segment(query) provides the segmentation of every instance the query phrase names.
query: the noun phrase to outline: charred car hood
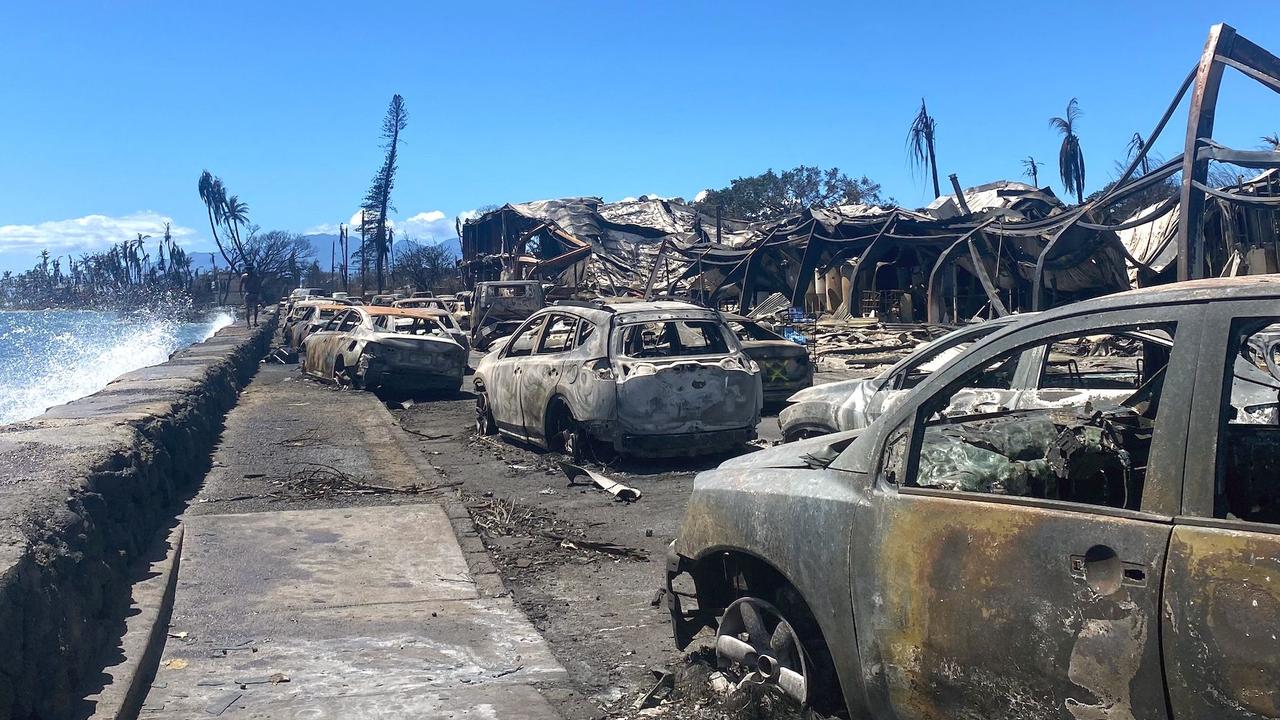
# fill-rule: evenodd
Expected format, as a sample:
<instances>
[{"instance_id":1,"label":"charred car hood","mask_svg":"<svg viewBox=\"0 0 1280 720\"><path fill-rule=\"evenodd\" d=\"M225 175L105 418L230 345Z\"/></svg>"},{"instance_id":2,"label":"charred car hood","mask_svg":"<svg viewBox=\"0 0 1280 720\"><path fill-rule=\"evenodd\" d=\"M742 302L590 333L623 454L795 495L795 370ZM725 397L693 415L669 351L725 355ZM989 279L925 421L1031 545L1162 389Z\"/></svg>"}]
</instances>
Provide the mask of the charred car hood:
<instances>
[{"instance_id":1,"label":"charred car hood","mask_svg":"<svg viewBox=\"0 0 1280 720\"><path fill-rule=\"evenodd\" d=\"M722 463L718 468L725 469L770 469L819 468L826 467L837 455L864 431L860 429L835 433L780 445L734 458Z\"/></svg>"}]
</instances>

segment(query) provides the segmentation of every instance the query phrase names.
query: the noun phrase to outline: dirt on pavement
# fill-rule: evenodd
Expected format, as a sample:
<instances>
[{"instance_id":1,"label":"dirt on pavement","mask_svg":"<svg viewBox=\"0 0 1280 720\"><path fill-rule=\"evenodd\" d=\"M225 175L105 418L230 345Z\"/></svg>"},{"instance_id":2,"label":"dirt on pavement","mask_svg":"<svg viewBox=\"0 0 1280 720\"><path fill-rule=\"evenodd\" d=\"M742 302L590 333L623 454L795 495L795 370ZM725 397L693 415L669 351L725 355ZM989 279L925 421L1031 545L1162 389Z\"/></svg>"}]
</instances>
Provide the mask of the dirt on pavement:
<instances>
[{"instance_id":1,"label":"dirt on pavement","mask_svg":"<svg viewBox=\"0 0 1280 720\"><path fill-rule=\"evenodd\" d=\"M586 465L640 491L641 499L628 504L592 485L571 485L559 464L565 457L497 437L478 436L474 429L474 396L464 392L451 397L387 403L439 476L423 480L429 484L446 484L464 502L507 588L569 673L577 694L550 698L567 720L636 717L726 718L780 718L796 716L785 703L744 693L720 694L711 689L708 678L715 670L714 653L699 651L697 642L684 654L674 648L665 600L659 589L664 584L665 550L679 529L696 472L719 465L729 455L660 461L616 459ZM651 709L636 708L637 700L653 689L661 673L673 673L676 682L663 703ZM777 437L776 417L762 419L761 435Z\"/></svg>"}]
</instances>

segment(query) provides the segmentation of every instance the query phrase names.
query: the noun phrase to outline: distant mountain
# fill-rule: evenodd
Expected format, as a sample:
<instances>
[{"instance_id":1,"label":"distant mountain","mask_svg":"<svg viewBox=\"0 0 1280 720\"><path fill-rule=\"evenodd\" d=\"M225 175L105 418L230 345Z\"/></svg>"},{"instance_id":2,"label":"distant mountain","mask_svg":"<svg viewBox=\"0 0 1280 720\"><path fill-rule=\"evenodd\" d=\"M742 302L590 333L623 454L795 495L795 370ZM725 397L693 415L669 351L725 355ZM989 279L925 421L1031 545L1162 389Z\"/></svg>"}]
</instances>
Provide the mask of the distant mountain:
<instances>
[{"instance_id":1,"label":"distant mountain","mask_svg":"<svg viewBox=\"0 0 1280 720\"><path fill-rule=\"evenodd\" d=\"M323 267L327 267L333 251L331 248L337 248L339 238L338 234L312 234L304 236L311 244L316 260ZM457 238L448 238L441 241L437 244L443 244L454 258L459 257L460 244ZM359 248L359 238L358 234L352 234L349 239L350 249L354 252Z\"/></svg>"}]
</instances>

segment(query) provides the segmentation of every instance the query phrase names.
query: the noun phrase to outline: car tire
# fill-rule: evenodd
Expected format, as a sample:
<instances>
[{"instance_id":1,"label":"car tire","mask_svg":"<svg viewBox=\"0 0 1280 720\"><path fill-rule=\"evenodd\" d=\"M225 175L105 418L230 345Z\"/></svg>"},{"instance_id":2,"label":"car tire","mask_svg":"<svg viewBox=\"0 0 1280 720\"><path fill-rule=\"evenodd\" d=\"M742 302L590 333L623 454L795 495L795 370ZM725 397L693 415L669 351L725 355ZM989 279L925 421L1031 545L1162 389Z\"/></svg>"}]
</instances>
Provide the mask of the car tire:
<instances>
[{"instance_id":1,"label":"car tire","mask_svg":"<svg viewBox=\"0 0 1280 720\"><path fill-rule=\"evenodd\" d=\"M477 434L484 436L488 436L497 435L498 429L488 400L487 393L481 391L476 394L476 428Z\"/></svg>"}]
</instances>

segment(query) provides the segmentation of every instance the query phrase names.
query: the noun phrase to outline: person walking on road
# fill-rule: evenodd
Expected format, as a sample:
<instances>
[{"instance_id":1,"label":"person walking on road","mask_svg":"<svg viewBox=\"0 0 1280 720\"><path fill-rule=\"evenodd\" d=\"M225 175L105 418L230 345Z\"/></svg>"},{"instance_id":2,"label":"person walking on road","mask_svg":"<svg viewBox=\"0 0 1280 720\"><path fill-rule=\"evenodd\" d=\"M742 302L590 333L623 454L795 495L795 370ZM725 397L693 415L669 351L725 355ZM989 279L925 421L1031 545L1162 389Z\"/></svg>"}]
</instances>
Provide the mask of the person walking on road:
<instances>
[{"instance_id":1,"label":"person walking on road","mask_svg":"<svg viewBox=\"0 0 1280 720\"><path fill-rule=\"evenodd\" d=\"M247 263L244 272L241 277L240 289L243 297L246 327L256 327L258 323L258 309L260 302L261 279L255 271L252 265Z\"/></svg>"}]
</instances>

